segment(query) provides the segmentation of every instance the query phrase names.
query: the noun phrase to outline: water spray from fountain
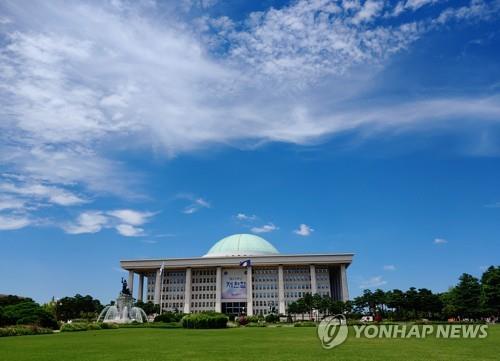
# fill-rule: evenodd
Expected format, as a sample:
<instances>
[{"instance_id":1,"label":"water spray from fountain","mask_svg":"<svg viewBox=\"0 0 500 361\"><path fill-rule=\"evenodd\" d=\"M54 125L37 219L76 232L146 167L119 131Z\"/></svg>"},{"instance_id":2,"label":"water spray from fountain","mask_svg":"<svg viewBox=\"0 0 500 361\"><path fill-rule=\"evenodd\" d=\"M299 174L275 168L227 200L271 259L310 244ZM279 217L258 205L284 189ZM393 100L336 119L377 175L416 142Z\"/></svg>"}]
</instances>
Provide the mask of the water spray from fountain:
<instances>
[{"instance_id":1,"label":"water spray from fountain","mask_svg":"<svg viewBox=\"0 0 500 361\"><path fill-rule=\"evenodd\" d=\"M147 316L143 309L134 306L134 299L128 286L126 281L122 277L122 289L117 299L115 305L109 305L105 307L98 317L97 322L114 323L127 323L136 322L140 323L147 322Z\"/></svg>"}]
</instances>

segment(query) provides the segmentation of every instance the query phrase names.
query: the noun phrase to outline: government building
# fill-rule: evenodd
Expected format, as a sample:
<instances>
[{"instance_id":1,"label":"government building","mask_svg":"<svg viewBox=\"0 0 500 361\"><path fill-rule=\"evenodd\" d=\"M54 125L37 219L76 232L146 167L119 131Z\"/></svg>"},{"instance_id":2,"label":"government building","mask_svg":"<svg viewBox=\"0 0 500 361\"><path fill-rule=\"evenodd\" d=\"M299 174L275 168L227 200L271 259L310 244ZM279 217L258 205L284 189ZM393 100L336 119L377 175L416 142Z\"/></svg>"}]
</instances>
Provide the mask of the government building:
<instances>
[{"instance_id":1,"label":"government building","mask_svg":"<svg viewBox=\"0 0 500 361\"><path fill-rule=\"evenodd\" d=\"M236 234L222 239L214 244L203 257L129 260L121 260L121 267L129 272L128 283L130 289L134 295L134 275L138 274L137 300L146 302L150 301L160 305L162 311L178 311L186 313L206 311L222 312L229 315L265 315L272 312L285 314L289 303L295 301L308 293L330 296L334 300L349 300L346 270L352 261L353 254L280 254L272 244L260 237L248 234ZM144 290L147 294L144 300Z\"/></svg>"}]
</instances>

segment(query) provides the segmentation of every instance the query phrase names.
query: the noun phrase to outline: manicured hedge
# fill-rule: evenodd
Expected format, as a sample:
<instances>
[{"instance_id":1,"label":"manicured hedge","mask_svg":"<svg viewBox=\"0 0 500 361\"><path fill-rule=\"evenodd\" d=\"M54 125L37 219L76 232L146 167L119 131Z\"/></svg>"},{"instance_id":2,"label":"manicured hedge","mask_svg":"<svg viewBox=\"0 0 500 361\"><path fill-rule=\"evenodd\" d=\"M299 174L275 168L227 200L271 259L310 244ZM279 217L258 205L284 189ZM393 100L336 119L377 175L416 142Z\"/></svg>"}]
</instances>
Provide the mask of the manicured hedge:
<instances>
[{"instance_id":1,"label":"manicured hedge","mask_svg":"<svg viewBox=\"0 0 500 361\"><path fill-rule=\"evenodd\" d=\"M294 323L294 327L316 327L316 323L315 323L311 321L303 321L305 322L300 322Z\"/></svg>"},{"instance_id":2,"label":"manicured hedge","mask_svg":"<svg viewBox=\"0 0 500 361\"><path fill-rule=\"evenodd\" d=\"M119 328L119 325L114 323L95 323L77 322L73 322L71 323L63 324L61 328L61 332L68 332L87 331L92 330L111 329L115 329Z\"/></svg>"},{"instance_id":3,"label":"manicured hedge","mask_svg":"<svg viewBox=\"0 0 500 361\"><path fill-rule=\"evenodd\" d=\"M151 323L139 323L121 324L120 323L119 328L182 328L182 326L180 322L167 322L169 323L161 322L153 322L155 323L149 322Z\"/></svg>"},{"instance_id":4,"label":"manicured hedge","mask_svg":"<svg viewBox=\"0 0 500 361\"><path fill-rule=\"evenodd\" d=\"M227 328L227 323L229 319L226 315L220 313L212 312L204 312L202 313L195 313L186 315L182 318L181 323L184 328L197 329L204 329L223 328Z\"/></svg>"},{"instance_id":5,"label":"manicured hedge","mask_svg":"<svg viewBox=\"0 0 500 361\"><path fill-rule=\"evenodd\" d=\"M265 316L265 321L268 323L275 323L280 321L280 316L277 314L269 314Z\"/></svg>"},{"instance_id":6,"label":"manicured hedge","mask_svg":"<svg viewBox=\"0 0 500 361\"><path fill-rule=\"evenodd\" d=\"M48 334L53 333L53 329L44 328L36 326L19 325L17 326L12 326L0 328L0 337L14 336L33 335L44 334Z\"/></svg>"},{"instance_id":7,"label":"manicured hedge","mask_svg":"<svg viewBox=\"0 0 500 361\"><path fill-rule=\"evenodd\" d=\"M155 317L154 322L163 322L167 323L176 322L180 322L183 317L185 314L178 312L165 312Z\"/></svg>"}]
</instances>

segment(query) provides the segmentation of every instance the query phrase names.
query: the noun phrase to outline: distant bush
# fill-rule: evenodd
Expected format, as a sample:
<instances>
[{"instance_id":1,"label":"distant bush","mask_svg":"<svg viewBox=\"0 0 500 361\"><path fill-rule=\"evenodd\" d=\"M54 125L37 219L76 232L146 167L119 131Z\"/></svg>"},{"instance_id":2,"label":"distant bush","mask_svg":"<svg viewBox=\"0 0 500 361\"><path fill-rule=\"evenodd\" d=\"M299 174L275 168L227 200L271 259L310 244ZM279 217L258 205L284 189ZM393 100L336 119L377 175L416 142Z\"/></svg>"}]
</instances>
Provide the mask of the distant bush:
<instances>
[{"instance_id":1,"label":"distant bush","mask_svg":"<svg viewBox=\"0 0 500 361\"><path fill-rule=\"evenodd\" d=\"M120 323L119 328L181 328L182 326L180 322L167 322L169 323L161 322L148 323L144 322L146 323L139 323L121 324Z\"/></svg>"},{"instance_id":2,"label":"distant bush","mask_svg":"<svg viewBox=\"0 0 500 361\"><path fill-rule=\"evenodd\" d=\"M71 322L73 323L67 323L62 325L61 329L61 332L76 332L80 331L97 330L102 329L102 328L101 324L93 323L75 322Z\"/></svg>"},{"instance_id":3,"label":"distant bush","mask_svg":"<svg viewBox=\"0 0 500 361\"><path fill-rule=\"evenodd\" d=\"M269 314L265 317L265 321L268 323L275 323L280 321L280 316L277 314Z\"/></svg>"},{"instance_id":4,"label":"distant bush","mask_svg":"<svg viewBox=\"0 0 500 361\"><path fill-rule=\"evenodd\" d=\"M12 326L0 328L0 337L15 336L32 335L45 334L49 334L54 333L52 329L35 326L17 325L19 326Z\"/></svg>"},{"instance_id":5,"label":"distant bush","mask_svg":"<svg viewBox=\"0 0 500 361\"><path fill-rule=\"evenodd\" d=\"M237 320L238 325L243 326L247 325L249 323L249 319L245 316L240 316Z\"/></svg>"},{"instance_id":6,"label":"distant bush","mask_svg":"<svg viewBox=\"0 0 500 361\"><path fill-rule=\"evenodd\" d=\"M260 315L256 315L252 316L247 316L247 319L249 323L258 323L259 321L263 321L264 319L264 317Z\"/></svg>"},{"instance_id":7,"label":"distant bush","mask_svg":"<svg viewBox=\"0 0 500 361\"><path fill-rule=\"evenodd\" d=\"M174 322L180 322L183 317L186 314L181 313L171 312L165 312L155 317L154 322L163 322L167 323Z\"/></svg>"},{"instance_id":8,"label":"distant bush","mask_svg":"<svg viewBox=\"0 0 500 361\"><path fill-rule=\"evenodd\" d=\"M294 323L294 327L316 327L316 324L314 322L310 321L303 321L305 322L300 322Z\"/></svg>"},{"instance_id":9,"label":"distant bush","mask_svg":"<svg viewBox=\"0 0 500 361\"><path fill-rule=\"evenodd\" d=\"M10 299L11 303L7 305L3 307L0 307L0 325L35 325L44 328L51 328L56 329L58 328L58 324L54 316L45 310L32 300L30 299L23 299L12 297ZM17 298L17 303L12 303L16 300Z\"/></svg>"},{"instance_id":10,"label":"distant bush","mask_svg":"<svg viewBox=\"0 0 500 361\"><path fill-rule=\"evenodd\" d=\"M200 329L225 328L229 319L226 315L220 313L212 312L205 312L201 313L195 313L186 315L182 318L181 323L183 328Z\"/></svg>"},{"instance_id":11,"label":"distant bush","mask_svg":"<svg viewBox=\"0 0 500 361\"><path fill-rule=\"evenodd\" d=\"M111 323L105 322L107 323L99 323L101 329L118 329L119 327L119 325L115 323Z\"/></svg>"},{"instance_id":12,"label":"distant bush","mask_svg":"<svg viewBox=\"0 0 500 361\"><path fill-rule=\"evenodd\" d=\"M262 322L261 323L255 322L250 322L245 326L248 327L266 327L266 324Z\"/></svg>"}]
</instances>

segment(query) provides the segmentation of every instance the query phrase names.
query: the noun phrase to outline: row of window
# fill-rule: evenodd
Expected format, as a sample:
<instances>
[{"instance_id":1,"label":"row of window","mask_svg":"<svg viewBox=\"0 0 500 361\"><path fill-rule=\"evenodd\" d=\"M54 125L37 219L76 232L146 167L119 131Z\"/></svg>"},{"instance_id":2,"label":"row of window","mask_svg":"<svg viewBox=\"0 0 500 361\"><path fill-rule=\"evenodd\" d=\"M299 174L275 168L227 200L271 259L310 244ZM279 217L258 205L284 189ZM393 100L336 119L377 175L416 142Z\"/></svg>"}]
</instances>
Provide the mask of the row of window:
<instances>
[{"instance_id":1,"label":"row of window","mask_svg":"<svg viewBox=\"0 0 500 361\"><path fill-rule=\"evenodd\" d=\"M193 294L192 295L192 299L215 299L215 293L211 293L207 294L206 293L200 294L195 294L197 293Z\"/></svg>"},{"instance_id":2,"label":"row of window","mask_svg":"<svg viewBox=\"0 0 500 361\"><path fill-rule=\"evenodd\" d=\"M198 302L194 301L196 302L191 302L191 306L192 308L205 307L215 307L215 302L205 301Z\"/></svg>"},{"instance_id":3,"label":"row of window","mask_svg":"<svg viewBox=\"0 0 500 361\"><path fill-rule=\"evenodd\" d=\"M278 302L272 301L259 300L257 301L253 301L253 306L256 307L269 307L278 306Z\"/></svg>"},{"instance_id":4,"label":"row of window","mask_svg":"<svg viewBox=\"0 0 500 361\"><path fill-rule=\"evenodd\" d=\"M195 277L191 279L193 284L199 283L203 284L212 283L216 283L216 278L214 277Z\"/></svg>"},{"instance_id":5,"label":"row of window","mask_svg":"<svg viewBox=\"0 0 500 361\"><path fill-rule=\"evenodd\" d=\"M275 293L253 293L253 298L276 298L278 297L278 293L277 292Z\"/></svg>"},{"instance_id":6,"label":"row of window","mask_svg":"<svg viewBox=\"0 0 500 361\"><path fill-rule=\"evenodd\" d=\"M202 286L195 285L197 286L192 286L191 290L192 289L193 292L212 291L214 291L216 290L216 286L214 285L200 285Z\"/></svg>"}]
</instances>

